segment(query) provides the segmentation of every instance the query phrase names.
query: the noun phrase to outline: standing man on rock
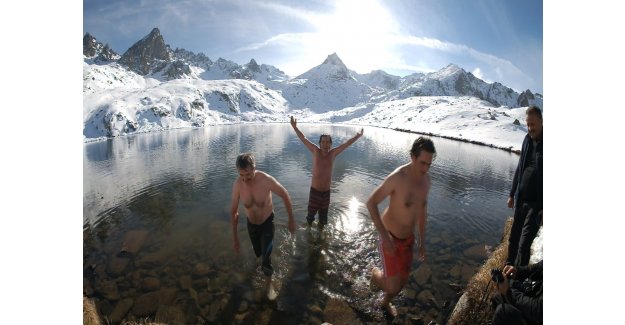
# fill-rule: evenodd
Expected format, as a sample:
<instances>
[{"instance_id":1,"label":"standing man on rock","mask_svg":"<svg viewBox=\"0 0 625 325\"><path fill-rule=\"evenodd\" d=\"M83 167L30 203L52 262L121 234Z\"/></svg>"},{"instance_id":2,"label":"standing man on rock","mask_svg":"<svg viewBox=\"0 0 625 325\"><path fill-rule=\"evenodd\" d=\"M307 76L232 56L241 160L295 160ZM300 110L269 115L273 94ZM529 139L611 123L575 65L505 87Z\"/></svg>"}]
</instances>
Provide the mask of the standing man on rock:
<instances>
[{"instance_id":1,"label":"standing man on rock","mask_svg":"<svg viewBox=\"0 0 625 325\"><path fill-rule=\"evenodd\" d=\"M363 135L364 129L363 129L353 137L344 143L335 148L332 148L332 139L330 135L326 134L321 135L319 141L319 146L317 146L307 139L301 131L297 127L297 121L292 115L290 121L291 125L299 138L313 155L312 178L309 199L307 219L309 226L314 221L316 213L319 212L319 226L322 227L327 223L327 218L330 200L330 189L332 174L333 164L336 157Z\"/></svg>"},{"instance_id":2,"label":"standing man on rock","mask_svg":"<svg viewBox=\"0 0 625 325\"><path fill-rule=\"evenodd\" d=\"M412 265L413 249L415 238L414 232L416 227L419 237L419 258L421 262L425 261L425 236L427 213L427 199L431 184L429 170L435 157L436 151L433 143L428 137L419 137L414 141L410 152L411 162L395 169L371 195L367 202L367 207L374 224L379 233L379 245L381 257L383 264L383 271L374 266L371 273L371 283L382 289L385 293L381 305L393 317L397 317L397 311L389 301L398 294L407 283ZM390 197L389 205L380 217L378 206L386 197Z\"/></svg>"},{"instance_id":3,"label":"standing man on rock","mask_svg":"<svg viewBox=\"0 0 625 325\"><path fill-rule=\"evenodd\" d=\"M528 265L530 257L530 248L542 222L543 196L543 123L541 110L536 106L531 106L526 111L526 121L528 132L524 139L519 161L515 173L511 190L507 202L508 208L515 208L512 226L509 237L508 256L505 265L523 266Z\"/></svg>"},{"instance_id":4,"label":"standing man on rock","mask_svg":"<svg viewBox=\"0 0 625 325\"><path fill-rule=\"evenodd\" d=\"M239 217L238 211L239 201L242 200L247 217L247 228L256 257L262 258L262 269L266 278L267 296L271 301L277 297L271 281L273 272L270 256L273 248L274 226L274 215L272 199L272 193L278 195L284 202L288 216L288 228L292 235L295 231L295 224L290 197L285 188L273 177L261 171L255 169L255 159L251 153L244 153L237 156L236 165L239 175L233 184L231 206L231 219L233 235L233 246L236 253L240 253L240 245L237 228Z\"/></svg>"}]
</instances>

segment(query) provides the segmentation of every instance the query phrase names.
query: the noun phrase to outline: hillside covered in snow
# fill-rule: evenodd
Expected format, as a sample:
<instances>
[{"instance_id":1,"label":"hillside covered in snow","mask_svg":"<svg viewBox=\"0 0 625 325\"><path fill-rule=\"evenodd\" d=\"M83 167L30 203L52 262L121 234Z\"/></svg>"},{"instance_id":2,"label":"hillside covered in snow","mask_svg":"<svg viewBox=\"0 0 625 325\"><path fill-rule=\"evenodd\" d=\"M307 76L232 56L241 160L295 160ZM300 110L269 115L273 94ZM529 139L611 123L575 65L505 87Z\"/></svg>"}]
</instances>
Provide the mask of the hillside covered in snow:
<instances>
[{"instance_id":1,"label":"hillside covered in snow","mask_svg":"<svg viewBox=\"0 0 625 325\"><path fill-rule=\"evenodd\" d=\"M291 114L301 122L358 124L405 130L488 144L517 151L527 130L524 121L524 110L530 105L537 105L542 108L542 95L527 90L519 93L497 82L488 84L453 63L430 74L417 73L403 77L394 76L378 69L368 74L359 74L349 69L335 53L329 55L321 64L298 76L291 77L271 65L259 64L253 59L242 65L220 58L214 61L204 55L180 49L171 50L156 28L120 55L88 33L83 37L83 139L89 141L129 134L178 128L207 127L221 124L246 123L287 122Z\"/></svg>"}]
</instances>

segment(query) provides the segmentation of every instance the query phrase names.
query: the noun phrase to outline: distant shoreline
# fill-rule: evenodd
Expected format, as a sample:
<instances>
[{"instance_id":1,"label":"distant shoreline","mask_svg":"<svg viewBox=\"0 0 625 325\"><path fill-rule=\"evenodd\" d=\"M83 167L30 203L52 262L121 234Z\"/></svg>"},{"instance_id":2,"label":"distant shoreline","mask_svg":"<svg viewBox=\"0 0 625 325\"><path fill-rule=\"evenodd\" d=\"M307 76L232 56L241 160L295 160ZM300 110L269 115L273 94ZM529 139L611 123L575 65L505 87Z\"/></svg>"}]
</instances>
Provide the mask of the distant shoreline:
<instances>
[{"instance_id":1,"label":"distant shoreline","mask_svg":"<svg viewBox=\"0 0 625 325\"><path fill-rule=\"evenodd\" d=\"M434 137L438 137L447 139L457 141L474 144L503 150L508 152L513 153L520 155L520 150L515 150L510 147L502 147L478 141L460 138L449 136L441 135L428 132L419 132L406 129L397 128L393 128L392 130L409 133L420 134Z\"/></svg>"},{"instance_id":2,"label":"distant shoreline","mask_svg":"<svg viewBox=\"0 0 625 325\"><path fill-rule=\"evenodd\" d=\"M326 123L332 125L344 125L376 127L386 129L407 133L419 134L433 137L437 137L446 139L479 145L499 149L520 155L520 150L515 150L510 147L503 147L485 143L480 141L470 140L451 136L447 136L428 132L420 132L407 129L395 128L390 128L371 125L367 125L344 123ZM97 138L83 138L83 144L111 139L140 134L145 134L155 132L159 132L186 129L200 129L203 127L182 127L180 128L172 128L166 129L134 132L129 134L125 134L113 137L102 136ZM212 126L230 125L239 124L271 124L276 123L281 124L289 122L268 122L260 123L256 122L248 123L242 123L227 123L211 125Z\"/></svg>"}]
</instances>

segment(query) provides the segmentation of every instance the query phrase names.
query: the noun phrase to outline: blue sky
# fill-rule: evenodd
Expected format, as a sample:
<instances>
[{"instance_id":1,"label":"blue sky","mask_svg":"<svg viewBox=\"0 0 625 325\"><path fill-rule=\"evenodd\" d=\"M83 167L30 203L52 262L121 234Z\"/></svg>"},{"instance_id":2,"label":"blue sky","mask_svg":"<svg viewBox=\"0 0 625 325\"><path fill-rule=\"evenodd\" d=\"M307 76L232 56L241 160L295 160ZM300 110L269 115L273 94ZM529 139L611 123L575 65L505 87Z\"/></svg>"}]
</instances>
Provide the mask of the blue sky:
<instances>
[{"instance_id":1,"label":"blue sky","mask_svg":"<svg viewBox=\"0 0 625 325\"><path fill-rule=\"evenodd\" d=\"M305 1L193 0L177 1L155 0L84 0L83 5L83 33L88 32L121 54L157 26L169 46L203 53L213 60L221 57L242 64L253 58L260 63L274 65L291 76L296 76L321 63L330 54L336 52L349 68L359 73L367 73L378 68L400 77L415 72L432 72L454 63L488 82L498 81L518 91L528 90L543 93L543 2L536 0L425 1L409 0L315 0Z\"/></svg>"}]
</instances>

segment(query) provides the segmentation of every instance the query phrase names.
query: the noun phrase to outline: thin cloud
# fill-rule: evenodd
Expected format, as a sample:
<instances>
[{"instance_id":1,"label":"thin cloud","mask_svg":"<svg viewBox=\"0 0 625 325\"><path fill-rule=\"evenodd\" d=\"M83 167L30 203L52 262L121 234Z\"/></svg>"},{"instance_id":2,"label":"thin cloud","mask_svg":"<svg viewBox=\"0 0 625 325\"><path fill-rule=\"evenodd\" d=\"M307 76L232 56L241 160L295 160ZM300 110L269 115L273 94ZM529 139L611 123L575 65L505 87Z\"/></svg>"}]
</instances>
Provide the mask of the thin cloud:
<instances>
[{"instance_id":1,"label":"thin cloud","mask_svg":"<svg viewBox=\"0 0 625 325\"><path fill-rule=\"evenodd\" d=\"M239 53L247 51L253 51L257 50L274 45L283 46L287 46L293 43L304 44L309 42L313 38L315 38L316 33L284 33L272 37L262 42L254 43L236 49L231 53Z\"/></svg>"}]
</instances>

